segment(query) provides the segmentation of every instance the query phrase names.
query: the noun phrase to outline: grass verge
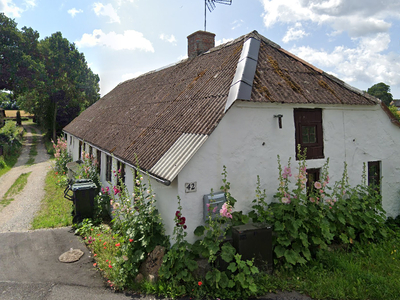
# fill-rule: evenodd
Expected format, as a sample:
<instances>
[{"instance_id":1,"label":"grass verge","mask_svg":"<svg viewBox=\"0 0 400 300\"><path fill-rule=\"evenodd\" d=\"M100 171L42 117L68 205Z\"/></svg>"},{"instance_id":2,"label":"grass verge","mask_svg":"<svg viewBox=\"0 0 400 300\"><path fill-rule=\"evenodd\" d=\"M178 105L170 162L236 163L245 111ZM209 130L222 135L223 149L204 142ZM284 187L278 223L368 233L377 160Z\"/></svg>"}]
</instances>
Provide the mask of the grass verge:
<instances>
[{"instance_id":1,"label":"grass verge","mask_svg":"<svg viewBox=\"0 0 400 300\"><path fill-rule=\"evenodd\" d=\"M11 203L14 199L15 198L11 198L11 197L16 195L21 192L26 185L27 184L27 180L31 172L27 173L24 173L20 175L9 189L4 195L2 199L0 201L0 206L4 207Z\"/></svg>"},{"instance_id":2,"label":"grass verge","mask_svg":"<svg viewBox=\"0 0 400 300\"><path fill-rule=\"evenodd\" d=\"M72 208L72 202L65 199L63 194L64 188L60 186L60 176L55 175L54 171L50 170L46 175L45 186L45 196L41 204L41 208L35 217L31 224L31 229L48 228L52 228L68 226L72 225L72 218L71 214Z\"/></svg>"}]
</instances>

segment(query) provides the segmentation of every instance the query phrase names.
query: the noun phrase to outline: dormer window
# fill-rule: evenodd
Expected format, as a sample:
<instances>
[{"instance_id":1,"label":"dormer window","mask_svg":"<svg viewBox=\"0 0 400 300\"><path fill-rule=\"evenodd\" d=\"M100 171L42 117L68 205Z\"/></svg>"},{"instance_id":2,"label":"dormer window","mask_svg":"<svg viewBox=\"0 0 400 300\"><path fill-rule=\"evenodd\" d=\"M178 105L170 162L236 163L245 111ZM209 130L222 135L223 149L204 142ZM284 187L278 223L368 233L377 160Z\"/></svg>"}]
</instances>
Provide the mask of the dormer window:
<instances>
[{"instance_id":1,"label":"dormer window","mask_svg":"<svg viewBox=\"0 0 400 300\"><path fill-rule=\"evenodd\" d=\"M296 157L297 159L298 150L297 145L301 145L301 153L303 153L304 149L307 149L306 154L306 159L317 159L324 158L323 143L322 115L322 109L294 109L295 132L296 146Z\"/></svg>"}]
</instances>

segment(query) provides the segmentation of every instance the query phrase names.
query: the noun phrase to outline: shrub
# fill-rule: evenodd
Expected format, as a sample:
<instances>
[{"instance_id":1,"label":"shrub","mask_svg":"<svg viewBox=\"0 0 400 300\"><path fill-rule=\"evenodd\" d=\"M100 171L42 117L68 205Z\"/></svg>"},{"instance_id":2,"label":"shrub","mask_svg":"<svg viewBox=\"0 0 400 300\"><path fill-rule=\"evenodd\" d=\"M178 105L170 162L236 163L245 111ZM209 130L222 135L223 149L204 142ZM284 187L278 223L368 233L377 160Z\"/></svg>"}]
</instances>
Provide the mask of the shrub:
<instances>
[{"instance_id":1,"label":"shrub","mask_svg":"<svg viewBox=\"0 0 400 300\"><path fill-rule=\"evenodd\" d=\"M16 114L16 124L19 126L23 125L22 124L21 114L19 110L18 110Z\"/></svg>"},{"instance_id":2,"label":"shrub","mask_svg":"<svg viewBox=\"0 0 400 300\"><path fill-rule=\"evenodd\" d=\"M97 188L96 193L97 194L99 193L101 185L100 177L98 171L98 163L97 159L92 156L94 155L89 155L89 153L85 153L83 150L82 155L82 162L79 166L77 173L75 175L76 179L89 179L93 181L96 185Z\"/></svg>"},{"instance_id":3,"label":"shrub","mask_svg":"<svg viewBox=\"0 0 400 300\"><path fill-rule=\"evenodd\" d=\"M2 169L6 167L6 162L4 161L4 157L2 156L0 156L0 169Z\"/></svg>"},{"instance_id":4,"label":"shrub","mask_svg":"<svg viewBox=\"0 0 400 300\"><path fill-rule=\"evenodd\" d=\"M54 156L55 158L55 167L54 165L55 172L57 172L60 174L64 174L68 171L66 165L67 163L72 161L72 159L67 150L67 144L64 138L63 137L59 137L56 144L54 141L52 141L53 147L55 150Z\"/></svg>"},{"instance_id":5,"label":"shrub","mask_svg":"<svg viewBox=\"0 0 400 300\"><path fill-rule=\"evenodd\" d=\"M169 241L166 235L160 214L156 208L156 199L151 187L149 179L148 184L145 184L143 176L139 176L133 184L135 191L131 194L121 179L119 179L119 184L113 187L109 194L111 198L113 231L120 237L120 246L115 267L120 273L113 283L118 287L122 288L130 282L133 282L139 271L140 266L147 256L157 245L169 247ZM114 176L118 178L117 172L114 172Z\"/></svg>"},{"instance_id":6,"label":"shrub","mask_svg":"<svg viewBox=\"0 0 400 300\"><path fill-rule=\"evenodd\" d=\"M311 189L306 189L307 176L305 158L305 154L299 154L298 173L294 176L296 180L295 187L290 189L290 179L292 172L289 159L288 165L282 168L278 155L279 180L280 185L275 196L278 201L266 206L264 201L254 205L253 219L264 221L273 225L276 263L280 262L287 267L299 264L305 264L313 258L318 251L326 249L331 243L337 243L349 245L358 241L364 242L386 236L385 224L385 214L381 204L380 195L372 187L368 187L365 182L353 188L348 185L347 168L345 164L342 180L334 184L333 188L329 186L328 159L321 171L320 180L313 183Z\"/></svg>"}]
</instances>

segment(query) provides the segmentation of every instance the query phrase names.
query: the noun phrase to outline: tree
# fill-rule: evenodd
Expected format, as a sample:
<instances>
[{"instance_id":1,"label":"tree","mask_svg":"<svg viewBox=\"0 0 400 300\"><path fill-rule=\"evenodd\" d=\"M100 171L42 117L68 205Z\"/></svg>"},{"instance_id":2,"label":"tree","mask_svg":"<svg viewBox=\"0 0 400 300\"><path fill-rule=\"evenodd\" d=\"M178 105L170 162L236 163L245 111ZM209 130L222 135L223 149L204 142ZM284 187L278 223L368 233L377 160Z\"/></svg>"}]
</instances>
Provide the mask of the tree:
<instances>
[{"instance_id":1,"label":"tree","mask_svg":"<svg viewBox=\"0 0 400 300\"><path fill-rule=\"evenodd\" d=\"M59 31L40 41L38 32L31 28L23 27L21 31L17 29L17 25L15 21L6 17L4 13L0 13L0 90L12 91L11 95L17 102L20 108L35 115L38 122L46 128L49 136L56 140L57 133L82 111L99 99L99 77L90 70L83 54L78 51L74 44L65 39Z\"/></svg>"},{"instance_id":2,"label":"tree","mask_svg":"<svg viewBox=\"0 0 400 300\"><path fill-rule=\"evenodd\" d=\"M16 114L16 124L19 126L21 126L22 122L21 114L19 110L18 110Z\"/></svg>"},{"instance_id":3,"label":"tree","mask_svg":"<svg viewBox=\"0 0 400 300\"><path fill-rule=\"evenodd\" d=\"M31 28L24 27L21 32L17 27L17 23L13 20L7 17L4 13L0 13L0 90L7 90L12 91L16 95L34 87L41 70L40 57L37 46L38 46L38 42L39 34Z\"/></svg>"},{"instance_id":4,"label":"tree","mask_svg":"<svg viewBox=\"0 0 400 300\"><path fill-rule=\"evenodd\" d=\"M36 108L35 112L36 116L45 121L46 126L53 139L56 140L57 131L59 131L78 115L83 110L99 99L99 77L93 73L87 65L84 55L77 50L74 44L63 38L61 32L57 32L39 42L39 49L43 59L43 63L45 71L44 84L41 89L35 89L39 93L40 101L36 101ZM37 99L37 96L32 98Z\"/></svg>"},{"instance_id":5,"label":"tree","mask_svg":"<svg viewBox=\"0 0 400 300\"><path fill-rule=\"evenodd\" d=\"M367 90L367 93L378 98L379 99L385 104L390 107L390 103L393 101L393 97L391 93L390 92L390 86L385 84L386 83L381 82L374 85Z\"/></svg>"}]
</instances>

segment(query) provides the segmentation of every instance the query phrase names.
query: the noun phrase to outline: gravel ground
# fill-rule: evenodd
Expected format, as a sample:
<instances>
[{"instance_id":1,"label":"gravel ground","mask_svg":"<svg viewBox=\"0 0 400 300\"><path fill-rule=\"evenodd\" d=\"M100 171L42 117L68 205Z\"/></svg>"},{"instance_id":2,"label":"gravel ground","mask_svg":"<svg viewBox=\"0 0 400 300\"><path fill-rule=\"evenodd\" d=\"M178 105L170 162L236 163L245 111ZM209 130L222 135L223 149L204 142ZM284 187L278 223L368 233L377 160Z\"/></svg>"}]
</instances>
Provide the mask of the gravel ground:
<instances>
[{"instance_id":1,"label":"gravel ground","mask_svg":"<svg viewBox=\"0 0 400 300\"><path fill-rule=\"evenodd\" d=\"M4 208L0 208L0 232L19 231L26 231L30 228L30 224L35 214L40 208L41 201L44 196L44 188L46 174L51 167L51 164L43 142L43 137L38 128L34 126L24 126L27 131L24 137L22 152L15 166L0 178L0 200L20 175L23 173L33 172L29 175L26 186L19 194L14 196L14 200ZM32 127L36 129L37 143L37 150L38 154L35 157L35 163L29 167L26 164L29 158L29 153L32 142L33 135L31 131Z\"/></svg>"}]
</instances>

